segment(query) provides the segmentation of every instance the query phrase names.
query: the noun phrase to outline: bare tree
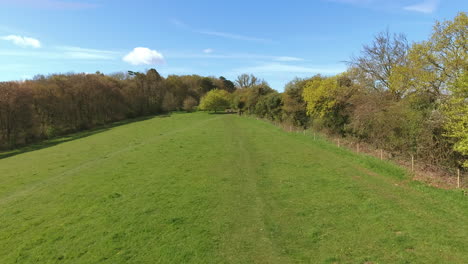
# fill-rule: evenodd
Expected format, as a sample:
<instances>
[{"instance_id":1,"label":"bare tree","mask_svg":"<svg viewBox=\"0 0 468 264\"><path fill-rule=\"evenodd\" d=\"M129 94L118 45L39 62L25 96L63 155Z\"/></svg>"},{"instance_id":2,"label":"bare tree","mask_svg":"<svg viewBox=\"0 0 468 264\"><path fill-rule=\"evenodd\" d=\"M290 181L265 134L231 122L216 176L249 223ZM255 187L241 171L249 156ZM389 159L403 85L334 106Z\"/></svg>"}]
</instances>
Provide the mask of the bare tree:
<instances>
[{"instance_id":1,"label":"bare tree","mask_svg":"<svg viewBox=\"0 0 468 264\"><path fill-rule=\"evenodd\" d=\"M264 81L257 78L257 77L252 74L242 74L237 77L236 84L239 88L246 88L251 87L255 85L261 84Z\"/></svg>"},{"instance_id":2,"label":"bare tree","mask_svg":"<svg viewBox=\"0 0 468 264\"><path fill-rule=\"evenodd\" d=\"M350 66L356 67L362 71L368 76L374 80L374 88L379 89L389 89L390 87L389 81L392 70L395 66L401 66L406 65L407 55L409 48L408 42L404 34L395 34L391 35L388 30L378 34L371 45L364 45L361 56L352 58L351 62L349 62Z\"/></svg>"}]
</instances>

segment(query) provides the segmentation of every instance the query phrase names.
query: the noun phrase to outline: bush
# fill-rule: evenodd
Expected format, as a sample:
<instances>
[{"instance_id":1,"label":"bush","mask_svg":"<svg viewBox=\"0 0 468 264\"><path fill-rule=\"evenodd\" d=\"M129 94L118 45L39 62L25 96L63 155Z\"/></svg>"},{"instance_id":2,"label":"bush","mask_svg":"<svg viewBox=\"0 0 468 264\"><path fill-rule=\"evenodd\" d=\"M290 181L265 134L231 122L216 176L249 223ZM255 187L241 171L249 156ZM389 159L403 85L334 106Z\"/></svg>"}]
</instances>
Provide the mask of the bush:
<instances>
[{"instance_id":1,"label":"bush","mask_svg":"<svg viewBox=\"0 0 468 264\"><path fill-rule=\"evenodd\" d=\"M229 108L230 104L230 98L229 93L224 90L215 89L210 91L202 98L200 105L201 110L218 112L216 111L223 111L228 108Z\"/></svg>"}]
</instances>

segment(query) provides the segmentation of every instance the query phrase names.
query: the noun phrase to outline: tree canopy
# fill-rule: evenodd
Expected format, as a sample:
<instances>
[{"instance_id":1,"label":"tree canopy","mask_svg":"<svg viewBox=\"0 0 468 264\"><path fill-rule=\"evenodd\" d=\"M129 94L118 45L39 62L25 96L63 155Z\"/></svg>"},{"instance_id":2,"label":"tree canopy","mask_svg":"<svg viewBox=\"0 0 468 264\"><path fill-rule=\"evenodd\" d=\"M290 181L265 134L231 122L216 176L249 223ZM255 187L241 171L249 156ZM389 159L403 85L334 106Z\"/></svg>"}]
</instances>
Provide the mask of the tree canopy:
<instances>
[{"instance_id":1,"label":"tree canopy","mask_svg":"<svg viewBox=\"0 0 468 264\"><path fill-rule=\"evenodd\" d=\"M230 97L229 93L223 90L216 89L209 91L202 99L200 105L201 110L218 112L216 111L223 111L228 108L229 108L230 104Z\"/></svg>"}]
</instances>

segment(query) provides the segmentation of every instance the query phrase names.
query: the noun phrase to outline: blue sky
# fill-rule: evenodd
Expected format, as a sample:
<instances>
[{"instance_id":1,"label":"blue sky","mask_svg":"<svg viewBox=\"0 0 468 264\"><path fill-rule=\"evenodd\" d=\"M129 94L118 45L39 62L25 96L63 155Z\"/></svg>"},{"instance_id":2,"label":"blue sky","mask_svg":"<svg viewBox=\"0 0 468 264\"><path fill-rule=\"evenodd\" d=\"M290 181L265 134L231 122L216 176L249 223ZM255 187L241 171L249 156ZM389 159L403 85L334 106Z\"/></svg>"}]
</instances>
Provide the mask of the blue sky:
<instances>
[{"instance_id":1,"label":"blue sky","mask_svg":"<svg viewBox=\"0 0 468 264\"><path fill-rule=\"evenodd\" d=\"M212 76L224 76L231 79L242 73L253 73L269 82L272 87L282 92L285 83L296 77L306 77L319 73L327 75L338 73L346 69L345 61L360 51L362 44L370 42L375 34L388 28L392 32L405 33L410 41L419 41L428 38L435 20L453 19L459 11L468 11L468 0L360 0L258 1L254 0L218 1L210 0L188 1L174 0L170 1L146 0L121 1L111 0L0 0L0 81L25 79L40 74L74 72L100 72L108 73L131 70L140 71L154 67L162 74L196 74Z\"/></svg>"}]
</instances>

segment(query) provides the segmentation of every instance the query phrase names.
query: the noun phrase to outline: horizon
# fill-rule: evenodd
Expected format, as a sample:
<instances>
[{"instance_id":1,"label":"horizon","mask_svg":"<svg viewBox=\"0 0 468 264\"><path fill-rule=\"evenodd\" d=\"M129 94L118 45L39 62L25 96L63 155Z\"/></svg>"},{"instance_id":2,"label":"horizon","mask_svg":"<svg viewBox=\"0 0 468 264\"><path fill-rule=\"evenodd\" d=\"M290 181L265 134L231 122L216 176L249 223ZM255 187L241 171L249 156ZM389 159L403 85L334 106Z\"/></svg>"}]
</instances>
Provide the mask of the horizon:
<instances>
[{"instance_id":1,"label":"horizon","mask_svg":"<svg viewBox=\"0 0 468 264\"><path fill-rule=\"evenodd\" d=\"M296 77L303 78L318 74L333 75L345 71L347 67L345 62L359 53L363 44L369 43L376 34L388 29L392 33L404 33L411 44L428 38L435 22L453 19L459 12L466 11L468 4L460 0L450 2L433 0L400 0L389 3L382 0L322 0L311 3L296 1L287 4L271 3L264 1L240 1L218 5L213 1L202 1L195 3L184 3L180 1L154 1L140 0L128 5L121 1L99 0L90 1L38 0L0 0L0 55L3 62L0 68L0 81L25 80L39 74L45 75L59 73L93 73L98 71L107 74L130 71L144 71L153 67L165 77L172 74L183 75L223 76L231 80L243 73L251 73L268 82L272 88L283 92L284 85Z\"/></svg>"}]
</instances>

